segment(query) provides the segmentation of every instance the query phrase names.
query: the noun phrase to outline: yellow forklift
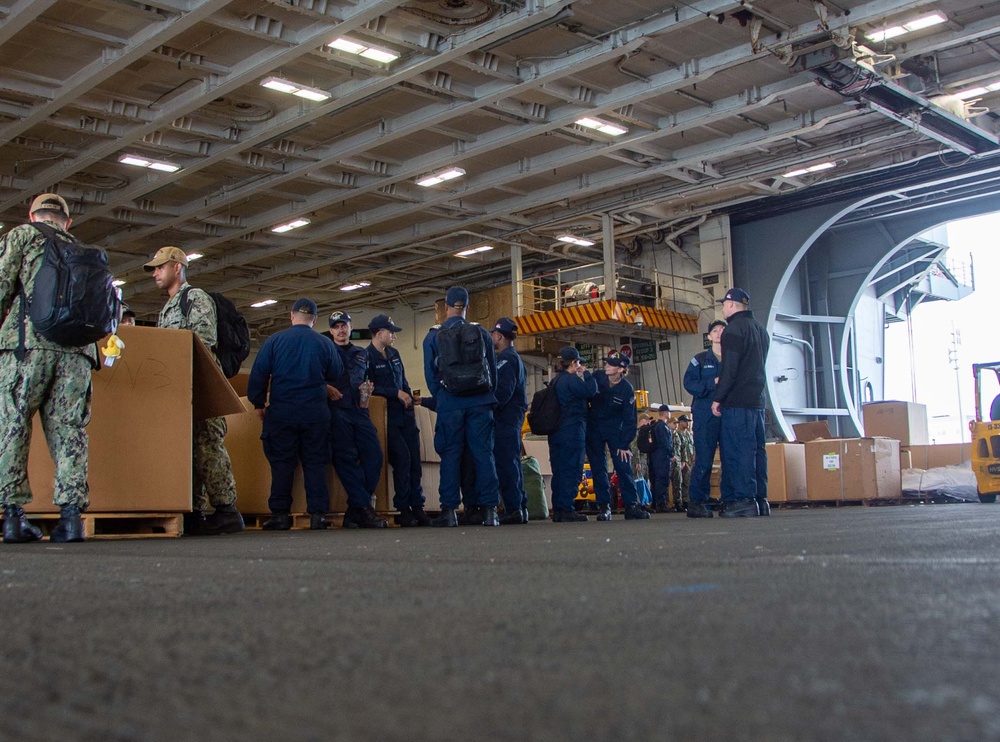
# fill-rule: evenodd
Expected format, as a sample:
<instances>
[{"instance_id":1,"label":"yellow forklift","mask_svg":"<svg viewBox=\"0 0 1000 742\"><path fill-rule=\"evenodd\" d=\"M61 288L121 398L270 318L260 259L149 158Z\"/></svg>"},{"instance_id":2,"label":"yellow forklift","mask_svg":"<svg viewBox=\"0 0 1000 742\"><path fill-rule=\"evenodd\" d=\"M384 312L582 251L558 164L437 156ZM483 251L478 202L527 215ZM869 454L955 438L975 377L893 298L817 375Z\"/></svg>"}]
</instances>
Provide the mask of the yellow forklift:
<instances>
[{"instance_id":1,"label":"yellow forklift","mask_svg":"<svg viewBox=\"0 0 1000 742\"><path fill-rule=\"evenodd\" d=\"M972 434L972 467L977 479L977 490L980 501L984 503L994 503L1000 490L1000 393L993 399L989 412L988 420L983 421L982 404L982 377L984 372L992 371L997 381L996 386L1000 386L1000 361L991 363L973 364L973 370L975 382L975 420L970 422L970 430Z\"/></svg>"}]
</instances>

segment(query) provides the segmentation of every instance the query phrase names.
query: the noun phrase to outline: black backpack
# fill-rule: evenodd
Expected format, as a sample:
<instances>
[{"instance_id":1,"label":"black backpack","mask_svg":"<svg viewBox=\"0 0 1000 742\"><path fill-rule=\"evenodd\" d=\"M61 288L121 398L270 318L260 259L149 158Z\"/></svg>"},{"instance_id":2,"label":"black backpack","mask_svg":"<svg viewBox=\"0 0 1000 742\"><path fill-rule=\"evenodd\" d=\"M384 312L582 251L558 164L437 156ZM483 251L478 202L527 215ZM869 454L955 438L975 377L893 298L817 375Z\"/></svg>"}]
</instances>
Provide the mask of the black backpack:
<instances>
[{"instance_id":1,"label":"black backpack","mask_svg":"<svg viewBox=\"0 0 1000 742\"><path fill-rule=\"evenodd\" d=\"M657 443L655 433L655 426L661 421L656 421L643 426L639 427L636 441L638 450L643 453L650 454L657 450Z\"/></svg>"},{"instance_id":2,"label":"black backpack","mask_svg":"<svg viewBox=\"0 0 1000 742\"><path fill-rule=\"evenodd\" d=\"M555 378L548 385L534 393L527 415L528 424L532 433L538 435L550 435L556 432L561 422L562 412L555 386Z\"/></svg>"},{"instance_id":3,"label":"black backpack","mask_svg":"<svg viewBox=\"0 0 1000 742\"><path fill-rule=\"evenodd\" d=\"M19 342L19 351L24 349L24 316L26 309L36 332L45 339L66 347L83 347L115 332L121 316L121 300L119 292L112 284L113 278L105 250L78 242L69 234L44 223L34 222L33 226L45 237L44 252L36 274L30 299L26 298L23 282L19 287L22 318Z\"/></svg>"},{"instance_id":4,"label":"black backpack","mask_svg":"<svg viewBox=\"0 0 1000 742\"><path fill-rule=\"evenodd\" d=\"M482 328L476 323L463 322L453 326L439 329L437 333L438 362L442 377L442 384L448 392L457 396L472 396L491 391L492 382Z\"/></svg>"},{"instance_id":5,"label":"black backpack","mask_svg":"<svg viewBox=\"0 0 1000 742\"><path fill-rule=\"evenodd\" d=\"M218 292L206 292L215 303L217 315L217 344L212 349L219 360L224 374L229 379L238 374L243 363L249 355L250 347L250 333L245 317L239 312L233 302ZM188 293L192 287L188 287L182 294L180 299L182 313L187 319L189 308Z\"/></svg>"}]
</instances>

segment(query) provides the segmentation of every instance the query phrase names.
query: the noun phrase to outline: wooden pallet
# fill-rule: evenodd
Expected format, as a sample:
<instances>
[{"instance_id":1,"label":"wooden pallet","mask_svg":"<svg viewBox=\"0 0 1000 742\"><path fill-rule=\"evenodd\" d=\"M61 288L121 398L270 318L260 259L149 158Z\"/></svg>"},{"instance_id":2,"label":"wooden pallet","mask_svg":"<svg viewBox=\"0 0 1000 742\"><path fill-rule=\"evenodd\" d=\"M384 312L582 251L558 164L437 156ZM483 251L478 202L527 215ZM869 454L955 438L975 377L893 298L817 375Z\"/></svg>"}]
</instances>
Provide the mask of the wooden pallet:
<instances>
[{"instance_id":1,"label":"wooden pallet","mask_svg":"<svg viewBox=\"0 0 1000 742\"><path fill-rule=\"evenodd\" d=\"M861 506L866 501L860 500L798 500L782 502L777 502L769 501L770 505L772 509L798 509Z\"/></svg>"},{"instance_id":2,"label":"wooden pallet","mask_svg":"<svg viewBox=\"0 0 1000 742\"><path fill-rule=\"evenodd\" d=\"M179 513L88 513L81 515L84 526L84 534L86 539L176 538L183 534L183 514ZM59 520L59 513L27 513L30 522L42 529L46 537Z\"/></svg>"}]
</instances>

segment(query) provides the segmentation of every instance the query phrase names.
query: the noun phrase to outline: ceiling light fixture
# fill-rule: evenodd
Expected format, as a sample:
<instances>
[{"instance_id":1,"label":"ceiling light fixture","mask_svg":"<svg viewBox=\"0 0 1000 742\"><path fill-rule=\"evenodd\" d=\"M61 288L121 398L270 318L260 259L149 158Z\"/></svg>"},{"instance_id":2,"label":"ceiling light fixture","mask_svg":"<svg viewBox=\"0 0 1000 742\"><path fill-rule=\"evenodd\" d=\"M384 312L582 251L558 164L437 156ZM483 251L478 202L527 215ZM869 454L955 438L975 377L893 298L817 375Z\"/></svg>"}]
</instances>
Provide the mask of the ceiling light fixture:
<instances>
[{"instance_id":1,"label":"ceiling light fixture","mask_svg":"<svg viewBox=\"0 0 1000 742\"><path fill-rule=\"evenodd\" d=\"M112 286L115 287L119 287L127 283L125 280L121 279L116 279L112 281Z\"/></svg>"},{"instance_id":2,"label":"ceiling light fixture","mask_svg":"<svg viewBox=\"0 0 1000 742\"><path fill-rule=\"evenodd\" d=\"M585 117L574 122L578 125L586 128L593 129L612 136L619 136L628 133L628 129L619 125L609 123L596 118Z\"/></svg>"},{"instance_id":3,"label":"ceiling light fixture","mask_svg":"<svg viewBox=\"0 0 1000 742\"><path fill-rule=\"evenodd\" d=\"M249 305L253 308L260 308L272 305L277 303L277 300L273 299L266 299Z\"/></svg>"},{"instance_id":4,"label":"ceiling light fixture","mask_svg":"<svg viewBox=\"0 0 1000 742\"><path fill-rule=\"evenodd\" d=\"M301 85L282 78L272 77L268 77L260 82L261 86L269 89L314 101L322 101L330 99L332 97L328 92L312 87Z\"/></svg>"},{"instance_id":5,"label":"ceiling light fixture","mask_svg":"<svg viewBox=\"0 0 1000 742\"><path fill-rule=\"evenodd\" d=\"M594 246L595 242L566 233L557 237L557 240L566 243L586 247Z\"/></svg>"},{"instance_id":6,"label":"ceiling light fixture","mask_svg":"<svg viewBox=\"0 0 1000 742\"><path fill-rule=\"evenodd\" d=\"M176 172L183 169L179 166L169 162L152 160L138 156L126 154L119 158L119 163L155 170L171 173Z\"/></svg>"},{"instance_id":7,"label":"ceiling light fixture","mask_svg":"<svg viewBox=\"0 0 1000 742\"><path fill-rule=\"evenodd\" d=\"M428 187L433 186L441 183L445 181L463 176L467 173L464 169L457 167L451 167L419 178L416 182L419 186Z\"/></svg>"},{"instance_id":8,"label":"ceiling light fixture","mask_svg":"<svg viewBox=\"0 0 1000 742\"><path fill-rule=\"evenodd\" d=\"M827 162L804 168L795 169L784 174L783 177L789 178L822 171L836 167L836 164L832 162Z\"/></svg>"},{"instance_id":9,"label":"ceiling light fixture","mask_svg":"<svg viewBox=\"0 0 1000 742\"><path fill-rule=\"evenodd\" d=\"M310 219L300 218L290 222L272 227L271 231L275 233L284 233L310 224Z\"/></svg>"},{"instance_id":10,"label":"ceiling light fixture","mask_svg":"<svg viewBox=\"0 0 1000 742\"><path fill-rule=\"evenodd\" d=\"M937 25L947 22L947 16L940 12L936 12L931 14L917 18L909 22L867 33L866 36L870 40L878 42L888 40L905 34Z\"/></svg>"},{"instance_id":11,"label":"ceiling light fixture","mask_svg":"<svg viewBox=\"0 0 1000 742\"><path fill-rule=\"evenodd\" d=\"M368 287L372 284L368 281L359 281L352 284L347 284L340 287L340 291L348 292L357 290Z\"/></svg>"},{"instance_id":12,"label":"ceiling light fixture","mask_svg":"<svg viewBox=\"0 0 1000 742\"><path fill-rule=\"evenodd\" d=\"M456 257L466 258L478 253L481 253L491 251L495 248L490 245L484 245L478 247L465 250L455 253Z\"/></svg>"},{"instance_id":13,"label":"ceiling light fixture","mask_svg":"<svg viewBox=\"0 0 1000 742\"><path fill-rule=\"evenodd\" d=\"M329 47L385 64L391 63L400 57L399 53L364 44L344 38L338 38L326 44Z\"/></svg>"},{"instance_id":14,"label":"ceiling light fixture","mask_svg":"<svg viewBox=\"0 0 1000 742\"><path fill-rule=\"evenodd\" d=\"M189 262L197 260L203 258L204 256L202 253L193 252L186 255Z\"/></svg>"}]
</instances>

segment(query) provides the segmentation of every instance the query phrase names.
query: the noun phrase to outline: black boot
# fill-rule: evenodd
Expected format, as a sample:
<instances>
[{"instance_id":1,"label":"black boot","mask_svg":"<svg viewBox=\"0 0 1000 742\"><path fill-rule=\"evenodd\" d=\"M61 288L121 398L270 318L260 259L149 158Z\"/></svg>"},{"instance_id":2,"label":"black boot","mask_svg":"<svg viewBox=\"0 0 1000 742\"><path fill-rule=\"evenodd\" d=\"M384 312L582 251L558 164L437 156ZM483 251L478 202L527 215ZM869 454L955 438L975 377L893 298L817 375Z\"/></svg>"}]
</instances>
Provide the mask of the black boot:
<instances>
[{"instance_id":1,"label":"black boot","mask_svg":"<svg viewBox=\"0 0 1000 742\"><path fill-rule=\"evenodd\" d=\"M42 531L28 521L21 506L15 505L7 505L4 510L3 543L24 543L42 540Z\"/></svg>"},{"instance_id":2,"label":"black boot","mask_svg":"<svg viewBox=\"0 0 1000 742\"><path fill-rule=\"evenodd\" d=\"M552 521L556 523L573 522L584 522L588 521L588 517L586 514L580 513L574 510L554 510L551 515Z\"/></svg>"},{"instance_id":3,"label":"black boot","mask_svg":"<svg viewBox=\"0 0 1000 742\"><path fill-rule=\"evenodd\" d=\"M483 508L479 506L471 506L471 507L463 509L462 513L457 516L459 525L465 526L472 525L480 525L483 521L484 515Z\"/></svg>"},{"instance_id":4,"label":"black boot","mask_svg":"<svg viewBox=\"0 0 1000 742\"><path fill-rule=\"evenodd\" d=\"M66 505L61 507L59 521L50 533L50 542L61 543L84 541L84 527L81 516L81 511L79 505Z\"/></svg>"},{"instance_id":5,"label":"black boot","mask_svg":"<svg viewBox=\"0 0 1000 742\"><path fill-rule=\"evenodd\" d=\"M650 518L650 514L644 510L637 504L627 506L625 509L624 516L625 520L644 520Z\"/></svg>"},{"instance_id":6,"label":"black boot","mask_svg":"<svg viewBox=\"0 0 1000 742\"><path fill-rule=\"evenodd\" d=\"M723 501L720 517L728 518L749 517L755 517L759 515L758 507L756 499L752 498L740 498L729 501Z\"/></svg>"},{"instance_id":7,"label":"black boot","mask_svg":"<svg viewBox=\"0 0 1000 742\"><path fill-rule=\"evenodd\" d=\"M497 510L496 506L487 506L483 508L483 518L482 525L490 527L496 527L501 525L500 521L497 515Z\"/></svg>"},{"instance_id":8,"label":"black boot","mask_svg":"<svg viewBox=\"0 0 1000 742\"><path fill-rule=\"evenodd\" d=\"M760 516L769 516L771 511L770 507L769 502L765 497L761 498L756 499L758 510Z\"/></svg>"},{"instance_id":9,"label":"black boot","mask_svg":"<svg viewBox=\"0 0 1000 742\"><path fill-rule=\"evenodd\" d=\"M398 514L394 516L394 522L401 527L417 527L419 524L410 507L405 506L400 509Z\"/></svg>"},{"instance_id":10,"label":"black boot","mask_svg":"<svg viewBox=\"0 0 1000 742\"><path fill-rule=\"evenodd\" d=\"M713 512L709 503L707 502L698 502L696 503L690 503L686 514L688 518L713 518Z\"/></svg>"},{"instance_id":11,"label":"black boot","mask_svg":"<svg viewBox=\"0 0 1000 742\"><path fill-rule=\"evenodd\" d=\"M329 524L327 521L325 512L315 512L310 514L310 530L321 530L329 528Z\"/></svg>"},{"instance_id":12,"label":"black boot","mask_svg":"<svg viewBox=\"0 0 1000 742\"><path fill-rule=\"evenodd\" d=\"M527 508L521 508L522 524L526 524L530 521L529 512Z\"/></svg>"},{"instance_id":13,"label":"black boot","mask_svg":"<svg viewBox=\"0 0 1000 742\"><path fill-rule=\"evenodd\" d=\"M245 525L241 515L233 504L222 505L217 506L214 513L205 518L206 529L209 534L225 534L238 533L244 531Z\"/></svg>"},{"instance_id":14,"label":"black boot","mask_svg":"<svg viewBox=\"0 0 1000 742\"><path fill-rule=\"evenodd\" d=\"M600 522L609 522L613 520L613 518L610 504L606 504L602 506L599 506L599 511L596 520Z\"/></svg>"},{"instance_id":15,"label":"black boot","mask_svg":"<svg viewBox=\"0 0 1000 742\"><path fill-rule=\"evenodd\" d=\"M411 508L411 512L418 527L427 527L431 525L432 520L428 514L424 510L423 506L415 506Z\"/></svg>"},{"instance_id":16,"label":"black boot","mask_svg":"<svg viewBox=\"0 0 1000 742\"><path fill-rule=\"evenodd\" d=\"M523 524L527 522L527 518L525 516L525 511L520 509L505 510L504 515L499 518L499 523L502 525L510 525Z\"/></svg>"},{"instance_id":17,"label":"black boot","mask_svg":"<svg viewBox=\"0 0 1000 742\"><path fill-rule=\"evenodd\" d=\"M431 521L431 526L436 527L457 527L459 524L456 511L452 509L442 509L440 515Z\"/></svg>"},{"instance_id":18,"label":"black boot","mask_svg":"<svg viewBox=\"0 0 1000 742\"><path fill-rule=\"evenodd\" d=\"M349 506L347 511L344 516L343 527L349 529L379 529L388 527L388 522L378 517L374 509L370 506L361 507Z\"/></svg>"},{"instance_id":19,"label":"black boot","mask_svg":"<svg viewBox=\"0 0 1000 742\"><path fill-rule=\"evenodd\" d=\"M273 513L271 517L262 525L262 530L275 531L286 531L291 529L292 525L292 519L290 513Z\"/></svg>"}]
</instances>

